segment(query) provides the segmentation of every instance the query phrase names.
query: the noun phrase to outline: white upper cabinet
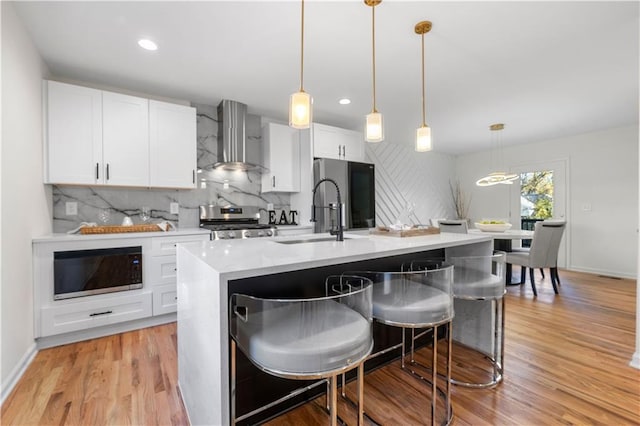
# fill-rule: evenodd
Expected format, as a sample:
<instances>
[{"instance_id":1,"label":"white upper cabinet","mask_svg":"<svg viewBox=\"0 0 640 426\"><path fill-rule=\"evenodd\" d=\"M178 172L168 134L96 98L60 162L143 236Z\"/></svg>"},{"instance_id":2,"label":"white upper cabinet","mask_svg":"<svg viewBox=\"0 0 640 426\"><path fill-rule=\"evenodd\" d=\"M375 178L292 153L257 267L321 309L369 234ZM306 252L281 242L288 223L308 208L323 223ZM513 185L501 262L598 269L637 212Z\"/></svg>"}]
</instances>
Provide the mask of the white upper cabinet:
<instances>
[{"instance_id":1,"label":"white upper cabinet","mask_svg":"<svg viewBox=\"0 0 640 426\"><path fill-rule=\"evenodd\" d=\"M77 184L104 184L102 138L102 91L93 89L46 80L44 90L46 119L45 168L44 183Z\"/></svg>"},{"instance_id":2,"label":"white upper cabinet","mask_svg":"<svg viewBox=\"0 0 640 426\"><path fill-rule=\"evenodd\" d=\"M263 150L263 166L268 169L262 176L262 192L300 192L300 132L286 125L274 123L267 123L263 128L262 134Z\"/></svg>"},{"instance_id":3,"label":"white upper cabinet","mask_svg":"<svg viewBox=\"0 0 640 426\"><path fill-rule=\"evenodd\" d=\"M194 108L57 82L45 81L45 183L58 184L129 186L146 187L195 188L196 150L196 116Z\"/></svg>"},{"instance_id":4,"label":"white upper cabinet","mask_svg":"<svg viewBox=\"0 0 640 426\"><path fill-rule=\"evenodd\" d=\"M105 183L110 185L133 186L149 186L149 101L146 99L109 92L103 92L103 153L105 172Z\"/></svg>"},{"instance_id":5,"label":"white upper cabinet","mask_svg":"<svg viewBox=\"0 0 640 426\"><path fill-rule=\"evenodd\" d=\"M362 133L317 123L314 123L312 136L313 144L313 152L315 158L329 158L360 162L364 161L364 138Z\"/></svg>"},{"instance_id":6,"label":"white upper cabinet","mask_svg":"<svg viewBox=\"0 0 640 426\"><path fill-rule=\"evenodd\" d=\"M196 183L197 143L196 126L196 112L195 108L174 104L150 100L149 105L150 153L150 186L155 187L186 188L196 188Z\"/></svg>"}]
</instances>

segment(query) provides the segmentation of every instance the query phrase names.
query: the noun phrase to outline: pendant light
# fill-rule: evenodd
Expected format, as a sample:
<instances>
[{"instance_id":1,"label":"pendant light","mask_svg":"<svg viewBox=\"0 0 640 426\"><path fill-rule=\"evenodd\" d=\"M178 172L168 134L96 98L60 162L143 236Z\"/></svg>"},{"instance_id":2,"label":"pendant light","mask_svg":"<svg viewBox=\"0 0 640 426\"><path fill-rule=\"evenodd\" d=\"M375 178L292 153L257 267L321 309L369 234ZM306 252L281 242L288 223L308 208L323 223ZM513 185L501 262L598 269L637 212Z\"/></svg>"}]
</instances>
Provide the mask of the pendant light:
<instances>
[{"instance_id":1,"label":"pendant light","mask_svg":"<svg viewBox=\"0 0 640 426\"><path fill-rule=\"evenodd\" d=\"M303 86L304 43L304 0L301 0L301 39L300 84L300 88L298 92L292 94L290 98L289 113L289 126L298 129L309 129L312 118L312 100L310 95L304 91Z\"/></svg>"},{"instance_id":2,"label":"pendant light","mask_svg":"<svg viewBox=\"0 0 640 426\"><path fill-rule=\"evenodd\" d=\"M415 151L420 152L426 152L432 150L431 128L426 125L425 82L425 66L424 43L424 35L430 31L432 27L432 23L429 21L421 21L415 25L415 33L421 35L422 61L422 125L417 129L416 136Z\"/></svg>"},{"instance_id":3,"label":"pendant light","mask_svg":"<svg viewBox=\"0 0 640 426\"><path fill-rule=\"evenodd\" d=\"M477 186L492 186L498 184L514 184L512 183L520 177L516 174L509 174L501 170L503 167L503 157L501 135L501 131L505 128L503 123L491 124L489 128L492 132L492 163L495 171L480 179L476 183Z\"/></svg>"},{"instance_id":4,"label":"pendant light","mask_svg":"<svg viewBox=\"0 0 640 426\"><path fill-rule=\"evenodd\" d=\"M375 6L381 3L382 0L364 0L364 3L372 8L372 71L373 103L372 112L366 116L365 135L365 141L375 143L384 141L383 117L376 109L376 89L375 56Z\"/></svg>"}]
</instances>

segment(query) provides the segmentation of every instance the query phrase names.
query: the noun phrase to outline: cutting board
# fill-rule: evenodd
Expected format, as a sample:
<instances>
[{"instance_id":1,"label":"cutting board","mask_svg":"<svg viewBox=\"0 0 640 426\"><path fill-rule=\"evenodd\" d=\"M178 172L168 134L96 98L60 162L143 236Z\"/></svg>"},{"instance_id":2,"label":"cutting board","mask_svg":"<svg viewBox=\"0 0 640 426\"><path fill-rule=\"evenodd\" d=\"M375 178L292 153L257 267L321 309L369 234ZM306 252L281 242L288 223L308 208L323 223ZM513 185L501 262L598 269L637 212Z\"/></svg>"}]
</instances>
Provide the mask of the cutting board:
<instances>
[{"instance_id":1,"label":"cutting board","mask_svg":"<svg viewBox=\"0 0 640 426\"><path fill-rule=\"evenodd\" d=\"M89 234L105 234L120 233L143 232L152 232L163 231L158 225L154 224L139 224L141 225L123 226L113 225L89 227L82 227L79 232L84 235Z\"/></svg>"},{"instance_id":2,"label":"cutting board","mask_svg":"<svg viewBox=\"0 0 640 426\"><path fill-rule=\"evenodd\" d=\"M405 230L392 230L386 227L377 227L370 230L370 234L375 235L387 236L396 237L404 237L423 236L428 235L439 234L440 232L439 228L434 227L422 228L416 228Z\"/></svg>"}]
</instances>

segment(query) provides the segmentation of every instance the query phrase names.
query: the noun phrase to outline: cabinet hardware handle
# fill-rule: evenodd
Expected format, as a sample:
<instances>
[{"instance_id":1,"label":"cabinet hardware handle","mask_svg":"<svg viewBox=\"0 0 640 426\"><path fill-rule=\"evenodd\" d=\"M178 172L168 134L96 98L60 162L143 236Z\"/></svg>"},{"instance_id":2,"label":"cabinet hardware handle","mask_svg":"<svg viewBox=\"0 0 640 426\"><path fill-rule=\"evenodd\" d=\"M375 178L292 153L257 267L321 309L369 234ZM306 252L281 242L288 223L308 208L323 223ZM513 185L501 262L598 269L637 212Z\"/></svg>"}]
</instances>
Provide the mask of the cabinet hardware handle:
<instances>
[{"instance_id":1,"label":"cabinet hardware handle","mask_svg":"<svg viewBox=\"0 0 640 426\"><path fill-rule=\"evenodd\" d=\"M99 178L99 163L96 163L96 180L100 179Z\"/></svg>"},{"instance_id":2,"label":"cabinet hardware handle","mask_svg":"<svg viewBox=\"0 0 640 426\"><path fill-rule=\"evenodd\" d=\"M109 165L107 162L106 169L106 179L109 180L110 178L110 174Z\"/></svg>"},{"instance_id":3,"label":"cabinet hardware handle","mask_svg":"<svg viewBox=\"0 0 640 426\"><path fill-rule=\"evenodd\" d=\"M276 178L274 175L272 178L272 187L274 187L275 189L276 183Z\"/></svg>"},{"instance_id":4,"label":"cabinet hardware handle","mask_svg":"<svg viewBox=\"0 0 640 426\"><path fill-rule=\"evenodd\" d=\"M195 170L192 170L192 183L195 184L196 182L195 174Z\"/></svg>"},{"instance_id":5,"label":"cabinet hardware handle","mask_svg":"<svg viewBox=\"0 0 640 426\"><path fill-rule=\"evenodd\" d=\"M176 295L174 298L174 301L178 301L176 300L178 299Z\"/></svg>"},{"instance_id":6,"label":"cabinet hardware handle","mask_svg":"<svg viewBox=\"0 0 640 426\"><path fill-rule=\"evenodd\" d=\"M343 145L342 149L343 151L343 157L346 157L346 145Z\"/></svg>"},{"instance_id":7,"label":"cabinet hardware handle","mask_svg":"<svg viewBox=\"0 0 640 426\"><path fill-rule=\"evenodd\" d=\"M88 316L92 317L102 315L110 314L114 312L111 310L108 311L101 312L95 313L93 313Z\"/></svg>"},{"instance_id":8,"label":"cabinet hardware handle","mask_svg":"<svg viewBox=\"0 0 640 426\"><path fill-rule=\"evenodd\" d=\"M341 145L339 145L338 148L338 154L340 158L341 155Z\"/></svg>"}]
</instances>

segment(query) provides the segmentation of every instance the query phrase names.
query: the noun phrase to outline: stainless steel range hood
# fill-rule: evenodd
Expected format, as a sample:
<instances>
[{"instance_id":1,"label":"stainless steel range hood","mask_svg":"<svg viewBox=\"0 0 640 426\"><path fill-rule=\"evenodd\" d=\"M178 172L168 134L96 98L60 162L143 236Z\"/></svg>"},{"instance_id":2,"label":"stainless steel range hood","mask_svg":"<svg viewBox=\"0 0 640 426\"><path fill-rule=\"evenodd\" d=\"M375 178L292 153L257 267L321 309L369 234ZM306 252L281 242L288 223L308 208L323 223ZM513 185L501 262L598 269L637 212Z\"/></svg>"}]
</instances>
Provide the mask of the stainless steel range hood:
<instances>
[{"instance_id":1,"label":"stainless steel range hood","mask_svg":"<svg viewBox=\"0 0 640 426\"><path fill-rule=\"evenodd\" d=\"M218 106L217 110L218 114L218 162L213 165L213 169L232 170L254 170L261 171L262 167L260 166L261 158L260 146L258 145L258 141L250 141L247 135L246 125L247 119L247 105L236 101L228 100L222 100Z\"/></svg>"}]
</instances>

